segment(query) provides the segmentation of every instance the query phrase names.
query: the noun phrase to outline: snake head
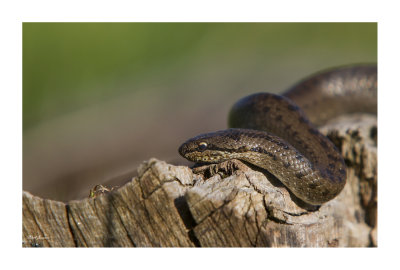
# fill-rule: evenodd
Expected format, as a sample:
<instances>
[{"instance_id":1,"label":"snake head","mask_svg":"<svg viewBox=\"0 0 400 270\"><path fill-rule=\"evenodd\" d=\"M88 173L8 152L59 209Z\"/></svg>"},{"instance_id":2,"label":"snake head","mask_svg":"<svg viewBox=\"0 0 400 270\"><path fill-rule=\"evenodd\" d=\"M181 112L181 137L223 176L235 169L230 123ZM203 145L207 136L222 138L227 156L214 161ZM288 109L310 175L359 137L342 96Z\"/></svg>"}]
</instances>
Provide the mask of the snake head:
<instances>
[{"instance_id":1,"label":"snake head","mask_svg":"<svg viewBox=\"0 0 400 270\"><path fill-rule=\"evenodd\" d=\"M241 143L241 129L228 129L224 130L210 133L202 134L188 140L179 147L179 151L180 155L192 162L217 163L228 160L234 158L235 154L240 152L244 146L247 150L247 146L243 143Z\"/></svg>"}]
</instances>

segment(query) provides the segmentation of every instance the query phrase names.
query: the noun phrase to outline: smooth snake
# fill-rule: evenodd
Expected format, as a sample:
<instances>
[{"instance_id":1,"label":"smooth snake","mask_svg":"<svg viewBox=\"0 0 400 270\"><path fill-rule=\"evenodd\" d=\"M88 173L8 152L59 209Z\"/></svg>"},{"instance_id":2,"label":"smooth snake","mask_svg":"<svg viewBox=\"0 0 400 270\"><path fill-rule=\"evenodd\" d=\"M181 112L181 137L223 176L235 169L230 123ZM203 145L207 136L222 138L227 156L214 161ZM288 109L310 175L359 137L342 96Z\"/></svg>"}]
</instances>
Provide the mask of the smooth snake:
<instances>
[{"instance_id":1,"label":"smooth snake","mask_svg":"<svg viewBox=\"0 0 400 270\"><path fill-rule=\"evenodd\" d=\"M328 120L340 115L358 112L377 113L377 65L354 65L324 71L308 77L292 87L282 95L263 93L252 94L239 100L231 109L228 120L229 129L199 135L186 141L179 149L179 153L188 160L199 163L216 163L233 159L244 161L268 171L281 181L296 197L312 205L319 205L332 199L340 193L346 182L346 165L340 153L331 141L319 132L316 126L322 125Z\"/></svg>"}]
</instances>

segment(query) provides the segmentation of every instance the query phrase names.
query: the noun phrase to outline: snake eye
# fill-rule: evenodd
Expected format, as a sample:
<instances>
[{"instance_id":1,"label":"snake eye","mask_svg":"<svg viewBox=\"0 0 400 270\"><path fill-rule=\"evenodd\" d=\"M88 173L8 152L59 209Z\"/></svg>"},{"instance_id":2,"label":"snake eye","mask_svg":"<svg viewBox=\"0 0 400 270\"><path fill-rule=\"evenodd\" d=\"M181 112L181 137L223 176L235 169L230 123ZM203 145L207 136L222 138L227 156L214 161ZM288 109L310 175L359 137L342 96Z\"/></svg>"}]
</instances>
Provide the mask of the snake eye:
<instances>
[{"instance_id":1,"label":"snake eye","mask_svg":"<svg viewBox=\"0 0 400 270\"><path fill-rule=\"evenodd\" d=\"M198 146L199 150L202 151L206 150L207 148L207 143L203 142L200 142Z\"/></svg>"}]
</instances>

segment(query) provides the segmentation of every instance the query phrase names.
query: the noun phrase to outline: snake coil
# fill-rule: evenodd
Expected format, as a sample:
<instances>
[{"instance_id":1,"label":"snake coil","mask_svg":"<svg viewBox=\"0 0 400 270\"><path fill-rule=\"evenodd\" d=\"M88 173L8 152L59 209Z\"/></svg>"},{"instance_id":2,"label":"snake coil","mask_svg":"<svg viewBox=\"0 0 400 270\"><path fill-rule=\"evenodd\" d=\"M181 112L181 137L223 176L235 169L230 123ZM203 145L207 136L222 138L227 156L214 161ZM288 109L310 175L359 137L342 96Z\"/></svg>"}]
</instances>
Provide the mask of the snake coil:
<instances>
[{"instance_id":1,"label":"snake coil","mask_svg":"<svg viewBox=\"0 0 400 270\"><path fill-rule=\"evenodd\" d=\"M232 108L229 114L229 129L200 135L190 139L180 146L179 153L187 159L194 162L217 163L232 159L238 159L267 170L276 177L295 195L300 199L310 204L319 205L332 199L340 193L346 182L346 166L340 153L331 141L319 132L315 125L320 125L339 115L360 112L377 113L377 65L358 65L338 68L322 72L305 79L292 87L281 96L268 93L259 93L247 96L238 101Z\"/></svg>"}]
</instances>

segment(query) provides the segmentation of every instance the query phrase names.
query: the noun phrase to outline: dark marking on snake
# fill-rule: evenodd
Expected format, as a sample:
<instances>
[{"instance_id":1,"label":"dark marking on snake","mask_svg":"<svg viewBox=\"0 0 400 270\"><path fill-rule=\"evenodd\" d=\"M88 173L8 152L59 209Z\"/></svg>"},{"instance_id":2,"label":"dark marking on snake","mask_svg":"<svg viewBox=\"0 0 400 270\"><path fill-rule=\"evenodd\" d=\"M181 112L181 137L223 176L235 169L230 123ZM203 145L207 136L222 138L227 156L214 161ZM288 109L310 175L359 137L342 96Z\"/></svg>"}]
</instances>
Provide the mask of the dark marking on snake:
<instances>
[{"instance_id":1,"label":"dark marking on snake","mask_svg":"<svg viewBox=\"0 0 400 270\"><path fill-rule=\"evenodd\" d=\"M301 155L296 155L295 157L296 159L301 161L302 159L303 161L303 156Z\"/></svg>"},{"instance_id":2,"label":"dark marking on snake","mask_svg":"<svg viewBox=\"0 0 400 270\"><path fill-rule=\"evenodd\" d=\"M318 185L315 183L311 183L307 186L311 189L315 189Z\"/></svg>"},{"instance_id":3,"label":"dark marking on snake","mask_svg":"<svg viewBox=\"0 0 400 270\"><path fill-rule=\"evenodd\" d=\"M300 171L297 171L295 174L297 178L301 179L304 175L305 176L305 174L304 174Z\"/></svg>"},{"instance_id":4,"label":"dark marking on snake","mask_svg":"<svg viewBox=\"0 0 400 270\"><path fill-rule=\"evenodd\" d=\"M329 152L327 155L327 156L330 160L337 161L339 157L340 156L330 154Z\"/></svg>"},{"instance_id":5,"label":"dark marking on snake","mask_svg":"<svg viewBox=\"0 0 400 270\"><path fill-rule=\"evenodd\" d=\"M300 122L303 123L309 123L308 118L307 120L304 116L300 116L299 119Z\"/></svg>"},{"instance_id":6,"label":"dark marking on snake","mask_svg":"<svg viewBox=\"0 0 400 270\"><path fill-rule=\"evenodd\" d=\"M292 104L289 104L287 107L288 109L292 111L297 111L301 109L299 107Z\"/></svg>"},{"instance_id":7,"label":"dark marking on snake","mask_svg":"<svg viewBox=\"0 0 400 270\"><path fill-rule=\"evenodd\" d=\"M321 145L325 150L329 148L328 143L326 141L322 140L320 142Z\"/></svg>"},{"instance_id":8,"label":"dark marking on snake","mask_svg":"<svg viewBox=\"0 0 400 270\"><path fill-rule=\"evenodd\" d=\"M237 133L231 133L227 135L229 136L228 137L233 140L237 142L240 141L241 137L241 134Z\"/></svg>"},{"instance_id":9,"label":"dark marking on snake","mask_svg":"<svg viewBox=\"0 0 400 270\"><path fill-rule=\"evenodd\" d=\"M307 131L310 131L308 132L314 135L318 134L320 132L314 128L311 128Z\"/></svg>"}]
</instances>

